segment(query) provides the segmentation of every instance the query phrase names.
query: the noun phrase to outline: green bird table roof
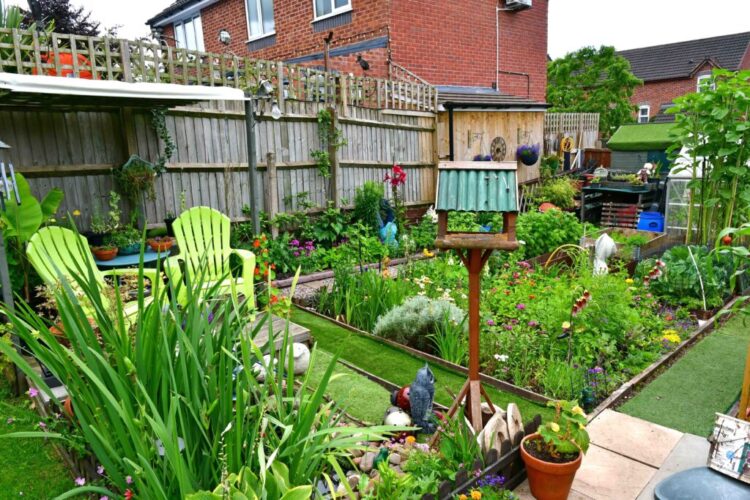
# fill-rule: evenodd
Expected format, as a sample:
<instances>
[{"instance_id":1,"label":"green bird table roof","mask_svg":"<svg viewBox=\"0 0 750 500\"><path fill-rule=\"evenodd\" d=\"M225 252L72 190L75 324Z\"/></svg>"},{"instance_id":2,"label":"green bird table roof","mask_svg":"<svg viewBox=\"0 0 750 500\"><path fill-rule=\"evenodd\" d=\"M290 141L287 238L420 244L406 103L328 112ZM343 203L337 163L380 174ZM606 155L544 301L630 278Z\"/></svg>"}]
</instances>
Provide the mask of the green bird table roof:
<instances>
[{"instance_id":1,"label":"green bird table roof","mask_svg":"<svg viewBox=\"0 0 750 500\"><path fill-rule=\"evenodd\" d=\"M458 162L441 162L438 167L438 178L436 198L436 210L438 214L438 237L435 244L439 248L477 248L511 250L517 249L518 244L515 238L515 216L518 210L517 162L488 162L458 161ZM447 231L447 211L488 212L497 212L504 213L504 227L502 233L459 233Z\"/></svg>"}]
</instances>

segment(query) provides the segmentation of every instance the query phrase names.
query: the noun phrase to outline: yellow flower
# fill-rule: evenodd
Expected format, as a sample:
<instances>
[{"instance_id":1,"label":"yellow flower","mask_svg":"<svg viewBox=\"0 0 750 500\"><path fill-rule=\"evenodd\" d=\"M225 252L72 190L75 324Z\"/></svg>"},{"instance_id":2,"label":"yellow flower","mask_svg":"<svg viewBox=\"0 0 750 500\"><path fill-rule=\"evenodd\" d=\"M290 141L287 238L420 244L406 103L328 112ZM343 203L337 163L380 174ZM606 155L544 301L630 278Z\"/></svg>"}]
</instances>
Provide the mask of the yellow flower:
<instances>
[{"instance_id":1,"label":"yellow flower","mask_svg":"<svg viewBox=\"0 0 750 500\"><path fill-rule=\"evenodd\" d=\"M665 340L672 343L680 343L681 339L677 333L668 333L664 332L666 333L662 338L662 340Z\"/></svg>"},{"instance_id":2,"label":"yellow flower","mask_svg":"<svg viewBox=\"0 0 750 500\"><path fill-rule=\"evenodd\" d=\"M81 214L80 210L76 209L74 211L73 209L72 215L76 217L80 216Z\"/></svg>"},{"instance_id":3,"label":"yellow flower","mask_svg":"<svg viewBox=\"0 0 750 500\"><path fill-rule=\"evenodd\" d=\"M565 330L567 330L571 328L571 326L570 322L566 321L562 323L562 328Z\"/></svg>"},{"instance_id":4,"label":"yellow flower","mask_svg":"<svg viewBox=\"0 0 750 500\"><path fill-rule=\"evenodd\" d=\"M550 428L552 431L556 433L560 431L560 427L557 423L553 422L550 423Z\"/></svg>"},{"instance_id":5,"label":"yellow flower","mask_svg":"<svg viewBox=\"0 0 750 500\"><path fill-rule=\"evenodd\" d=\"M405 440L406 444L410 445L416 442L416 438L413 436L407 436Z\"/></svg>"},{"instance_id":6,"label":"yellow flower","mask_svg":"<svg viewBox=\"0 0 750 500\"><path fill-rule=\"evenodd\" d=\"M584 429L585 427L583 424L579 423L578 426L579 424L579 429Z\"/></svg>"},{"instance_id":7,"label":"yellow flower","mask_svg":"<svg viewBox=\"0 0 750 500\"><path fill-rule=\"evenodd\" d=\"M633 284L634 282L635 281L631 278L627 278L626 280L625 278L625 282L628 284Z\"/></svg>"},{"instance_id":8,"label":"yellow flower","mask_svg":"<svg viewBox=\"0 0 750 500\"><path fill-rule=\"evenodd\" d=\"M474 500L479 500L482 498L482 494L480 491L476 490L472 490L470 494L471 494L471 499Z\"/></svg>"},{"instance_id":9,"label":"yellow flower","mask_svg":"<svg viewBox=\"0 0 750 500\"><path fill-rule=\"evenodd\" d=\"M580 406L576 405L576 406L572 408L571 412L574 414L584 416L585 418L585 413L583 409Z\"/></svg>"},{"instance_id":10,"label":"yellow flower","mask_svg":"<svg viewBox=\"0 0 750 500\"><path fill-rule=\"evenodd\" d=\"M459 495L458 499L461 500L468 500L468 499L467 495L463 494Z\"/></svg>"},{"instance_id":11,"label":"yellow flower","mask_svg":"<svg viewBox=\"0 0 750 500\"><path fill-rule=\"evenodd\" d=\"M423 255L426 257L431 258L429 257L434 257L434 253L429 251L427 248L424 248L423 251Z\"/></svg>"}]
</instances>

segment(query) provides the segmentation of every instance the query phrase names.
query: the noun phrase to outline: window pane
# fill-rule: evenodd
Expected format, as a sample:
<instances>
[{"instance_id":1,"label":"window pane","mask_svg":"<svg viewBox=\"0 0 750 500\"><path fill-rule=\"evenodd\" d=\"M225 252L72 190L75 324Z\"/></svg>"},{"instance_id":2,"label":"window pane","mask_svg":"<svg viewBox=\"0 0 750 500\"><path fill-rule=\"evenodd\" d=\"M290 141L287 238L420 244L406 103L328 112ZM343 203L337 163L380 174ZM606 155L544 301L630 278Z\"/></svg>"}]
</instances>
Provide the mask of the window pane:
<instances>
[{"instance_id":1,"label":"window pane","mask_svg":"<svg viewBox=\"0 0 750 500\"><path fill-rule=\"evenodd\" d=\"M350 5L350 0L334 0L335 4L335 8L339 8L344 7Z\"/></svg>"},{"instance_id":2,"label":"window pane","mask_svg":"<svg viewBox=\"0 0 750 500\"><path fill-rule=\"evenodd\" d=\"M249 24L250 36L257 36L262 34L262 28L260 20L260 14L258 11L258 0L247 0L246 4L248 9L248 20Z\"/></svg>"},{"instance_id":3,"label":"window pane","mask_svg":"<svg viewBox=\"0 0 750 500\"><path fill-rule=\"evenodd\" d=\"M197 46L197 41L195 36L194 25L193 20L184 21L186 43L186 47L190 50L196 50Z\"/></svg>"},{"instance_id":4,"label":"window pane","mask_svg":"<svg viewBox=\"0 0 750 500\"><path fill-rule=\"evenodd\" d=\"M179 48L186 48L185 34L184 29L184 25L181 23L175 23L174 26L175 38L176 46Z\"/></svg>"},{"instance_id":5,"label":"window pane","mask_svg":"<svg viewBox=\"0 0 750 500\"><path fill-rule=\"evenodd\" d=\"M319 17L331 13L332 9L331 4L331 0L315 0L316 4L316 15Z\"/></svg>"},{"instance_id":6,"label":"window pane","mask_svg":"<svg viewBox=\"0 0 750 500\"><path fill-rule=\"evenodd\" d=\"M261 5L263 25L263 32L268 33L273 32L275 28L273 8L273 0L261 0Z\"/></svg>"},{"instance_id":7,"label":"window pane","mask_svg":"<svg viewBox=\"0 0 750 500\"><path fill-rule=\"evenodd\" d=\"M196 42L196 50L200 51L204 51L203 35L202 26L202 21L200 16L193 19Z\"/></svg>"}]
</instances>

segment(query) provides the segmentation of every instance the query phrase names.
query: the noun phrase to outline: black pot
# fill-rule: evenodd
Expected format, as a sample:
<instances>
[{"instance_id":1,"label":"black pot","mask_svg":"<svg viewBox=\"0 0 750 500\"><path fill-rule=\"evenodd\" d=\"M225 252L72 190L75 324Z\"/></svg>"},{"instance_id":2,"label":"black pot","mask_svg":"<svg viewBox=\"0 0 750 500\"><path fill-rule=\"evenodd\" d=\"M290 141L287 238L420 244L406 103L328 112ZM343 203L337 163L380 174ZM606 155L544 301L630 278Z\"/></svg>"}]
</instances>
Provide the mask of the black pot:
<instances>
[{"instance_id":1,"label":"black pot","mask_svg":"<svg viewBox=\"0 0 750 500\"><path fill-rule=\"evenodd\" d=\"M90 246L102 246L104 242L105 237L107 237L109 233L96 233L90 231L83 234L87 239Z\"/></svg>"},{"instance_id":2,"label":"black pot","mask_svg":"<svg viewBox=\"0 0 750 500\"><path fill-rule=\"evenodd\" d=\"M167 233L167 235L173 237L175 236L173 228L173 224L176 219L177 218L174 217L170 218L165 218L164 221L166 227Z\"/></svg>"}]
</instances>

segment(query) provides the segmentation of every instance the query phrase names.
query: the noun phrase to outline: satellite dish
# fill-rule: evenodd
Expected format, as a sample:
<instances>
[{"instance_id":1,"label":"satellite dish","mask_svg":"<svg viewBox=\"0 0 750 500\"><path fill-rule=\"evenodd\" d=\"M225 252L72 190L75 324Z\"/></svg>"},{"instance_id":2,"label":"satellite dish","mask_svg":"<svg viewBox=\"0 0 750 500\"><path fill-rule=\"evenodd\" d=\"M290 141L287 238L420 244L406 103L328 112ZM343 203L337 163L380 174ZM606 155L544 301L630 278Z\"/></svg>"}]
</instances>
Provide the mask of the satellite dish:
<instances>
[{"instance_id":1,"label":"satellite dish","mask_svg":"<svg viewBox=\"0 0 750 500\"><path fill-rule=\"evenodd\" d=\"M506 143L502 137L498 136L493 139L490 146L492 160L497 162L504 161L506 154Z\"/></svg>"}]
</instances>

